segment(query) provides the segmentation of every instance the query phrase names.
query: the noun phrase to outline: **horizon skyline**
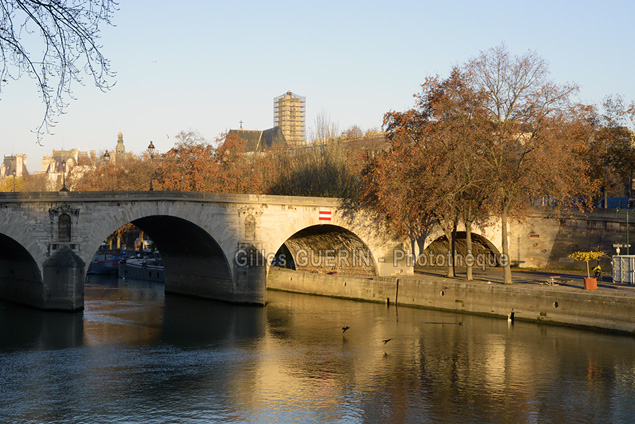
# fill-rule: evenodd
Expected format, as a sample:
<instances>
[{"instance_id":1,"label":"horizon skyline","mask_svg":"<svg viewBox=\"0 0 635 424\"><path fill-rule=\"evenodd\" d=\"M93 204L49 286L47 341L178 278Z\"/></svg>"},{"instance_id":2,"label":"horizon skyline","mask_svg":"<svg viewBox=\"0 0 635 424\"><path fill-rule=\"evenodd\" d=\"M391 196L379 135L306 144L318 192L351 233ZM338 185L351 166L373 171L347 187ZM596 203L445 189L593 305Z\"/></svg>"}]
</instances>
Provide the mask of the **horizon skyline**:
<instances>
[{"instance_id":1,"label":"horizon skyline","mask_svg":"<svg viewBox=\"0 0 635 424\"><path fill-rule=\"evenodd\" d=\"M281 1L264 4L247 1L231 4L186 3L160 5L145 0L120 5L112 20L115 26L102 27L100 42L116 76L114 88L103 94L88 80L73 86L74 97L50 134L44 134L40 147L33 132L43 117L43 104L29 76L9 83L0 94L0 115L5 118L0 128L0 149L3 155L26 154L28 171L40 170L42 157L54 149L113 150L121 130L127 150L139 155L152 140L158 151L165 152L174 145L174 136L181 131L197 131L211 143L220 133L239 128L261 130L274 126L274 98L290 90L306 98L306 131L309 136L317 114L327 115L340 132L357 124L362 130L381 129L383 114L392 110L401 111L414 107L414 97L427 75L449 76L450 69L503 42L514 56L532 50L548 62L552 80L561 85L570 81L579 85L578 101L598 105L607 95L620 95L629 103L635 100L635 85L629 71L635 67L629 42L635 38L628 19L635 11L635 4L616 0L600 5L590 1L535 2L531 8L499 1L474 4L465 0L444 5L431 2L398 1L388 8L376 1L364 2L303 4Z\"/></svg>"}]
</instances>

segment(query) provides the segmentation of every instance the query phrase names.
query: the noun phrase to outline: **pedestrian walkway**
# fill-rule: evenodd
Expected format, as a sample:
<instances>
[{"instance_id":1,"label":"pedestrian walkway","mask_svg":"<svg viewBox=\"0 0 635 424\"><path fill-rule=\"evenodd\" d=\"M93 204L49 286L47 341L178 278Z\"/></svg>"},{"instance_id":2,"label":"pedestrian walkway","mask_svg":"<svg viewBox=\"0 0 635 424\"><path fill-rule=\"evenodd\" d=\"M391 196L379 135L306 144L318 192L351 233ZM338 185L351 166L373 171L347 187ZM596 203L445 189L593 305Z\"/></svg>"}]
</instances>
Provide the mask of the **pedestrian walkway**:
<instances>
[{"instance_id":1,"label":"pedestrian walkway","mask_svg":"<svg viewBox=\"0 0 635 424\"><path fill-rule=\"evenodd\" d=\"M562 287L571 289L584 290L584 284L583 280L586 276L586 272L570 270L554 271L541 271L514 269L512 272L512 280L514 285L523 285L539 287L544 286ZM635 300L635 285L631 284L617 283L613 283L611 275L603 275L602 281L598 283L598 287L597 292L609 294L614 293L623 296L632 296ZM504 280L502 268L489 268L485 270L479 269L473 271L473 277L475 282L479 281L492 284L503 284ZM435 267L427 267L425 268L418 268L414 271L416 275L433 275L443 277L447 275L447 268ZM456 280L465 280L466 276L465 268L458 268Z\"/></svg>"}]
</instances>

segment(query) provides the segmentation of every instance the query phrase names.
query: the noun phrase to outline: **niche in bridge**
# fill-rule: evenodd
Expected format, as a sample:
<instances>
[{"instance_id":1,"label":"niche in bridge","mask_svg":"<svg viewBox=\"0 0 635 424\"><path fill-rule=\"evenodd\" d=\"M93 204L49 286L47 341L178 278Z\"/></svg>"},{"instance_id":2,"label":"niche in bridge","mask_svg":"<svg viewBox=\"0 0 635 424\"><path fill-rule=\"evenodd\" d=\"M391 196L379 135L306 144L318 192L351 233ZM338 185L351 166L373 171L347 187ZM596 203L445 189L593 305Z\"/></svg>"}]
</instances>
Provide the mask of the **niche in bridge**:
<instances>
[{"instance_id":1,"label":"niche in bridge","mask_svg":"<svg viewBox=\"0 0 635 424\"><path fill-rule=\"evenodd\" d=\"M165 267L166 279L166 289L184 284L189 286L219 282L226 284L231 281L231 273L229 264L219 244L202 228L188 221L175 217L158 215L146 217L132 221L133 225L144 231L153 242L159 252Z\"/></svg>"},{"instance_id":2,"label":"niche in bridge","mask_svg":"<svg viewBox=\"0 0 635 424\"><path fill-rule=\"evenodd\" d=\"M38 286L41 293L42 277L38 266L36 262L29 252L19 243L6 235L0 234L0 296L5 299L10 299L23 300L37 295Z\"/></svg>"},{"instance_id":3,"label":"niche in bridge","mask_svg":"<svg viewBox=\"0 0 635 424\"><path fill-rule=\"evenodd\" d=\"M376 275L375 265L370 250L360 238L353 233L343 228L332 225L317 225L303 229L292 236L280 247L271 265L298 270L321 273L332 273L371 277Z\"/></svg>"},{"instance_id":4,"label":"niche in bridge","mask_svg":"<svg viewBox=\"0 0 635 424\"><path fill-rule=\"evenodd\" d=\"M474 257L474 267L485 268L500 266L500 254L494 245L484 237L478 234L472 233L472 254ZM447 266L449 242L445 235L438 238L427 247L417 260L417 267L433 267L438 266L443 267ZM456 266L465 266L465 259L467 255L466 232L457 232L456 236L455 245L457 261Z\"/></svg>"}]
</instances>

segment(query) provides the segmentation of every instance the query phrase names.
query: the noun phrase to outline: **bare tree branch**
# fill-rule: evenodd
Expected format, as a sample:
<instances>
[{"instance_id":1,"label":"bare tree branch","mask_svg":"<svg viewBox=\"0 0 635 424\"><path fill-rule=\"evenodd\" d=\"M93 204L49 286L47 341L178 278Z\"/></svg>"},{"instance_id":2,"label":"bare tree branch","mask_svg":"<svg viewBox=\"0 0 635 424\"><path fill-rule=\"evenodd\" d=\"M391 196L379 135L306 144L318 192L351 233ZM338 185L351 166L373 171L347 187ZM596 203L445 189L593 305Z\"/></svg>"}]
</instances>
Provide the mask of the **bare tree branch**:
<instances>
[{"instance_id":1,"label":"bare tree branch","mask_svg":"<svg viewBox=\"0 0 635 424\"><path fill-rule=\"evenodd\" d=\"M98 43L101 24L112 25L111 19L118 6L116 0L53 0L47 1L25 0L0 0L0 95L9 82L27 75L35 80L44 106L44 115L38 127L34 129L39 144L43 135L50 132L56 123L55 118L63 113L68 104L66 99L73 99L72 83L83 84L83 76L89 76L100 90L107 91L113 86L112 80L115 75L110 69L110 63L101 52L101 47Z\"/></svg>"}]
</instances>

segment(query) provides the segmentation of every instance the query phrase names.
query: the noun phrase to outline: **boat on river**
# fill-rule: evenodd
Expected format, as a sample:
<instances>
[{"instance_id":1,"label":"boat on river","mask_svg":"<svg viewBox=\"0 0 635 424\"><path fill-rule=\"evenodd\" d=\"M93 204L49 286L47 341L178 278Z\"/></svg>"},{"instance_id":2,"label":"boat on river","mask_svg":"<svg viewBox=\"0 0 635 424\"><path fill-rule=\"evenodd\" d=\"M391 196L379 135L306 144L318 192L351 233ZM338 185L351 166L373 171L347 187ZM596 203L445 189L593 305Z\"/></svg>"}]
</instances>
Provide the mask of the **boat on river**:
<instances>
[{"instance_id":1,"label":"boat on river","mask_svg":"<svg viewBox=\"0 0 635 424\"><path fill-rule=\"evenodd\" d=\"M99 249L94 255L88 267L87 274L117 274L119 261L125 258L125 252L109 249L108 245L104 244Z\"/></svg>"},{"instance_id":2,"label":"boat on river","mask_svg":"<svg viewBox=\"0 0 635 424\"><path fill-rule=\"evenodd\" d=\"M164 282L165 275L162 260L159 258L129 258L120 260L118 264L118 274L119 278L160 282Z\"/></svg>"}]
</instances>

